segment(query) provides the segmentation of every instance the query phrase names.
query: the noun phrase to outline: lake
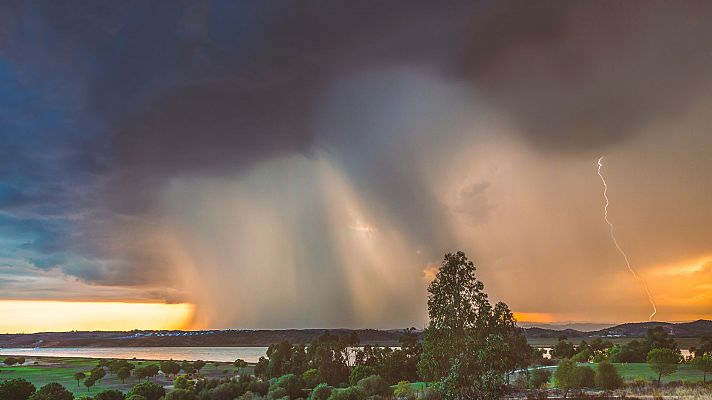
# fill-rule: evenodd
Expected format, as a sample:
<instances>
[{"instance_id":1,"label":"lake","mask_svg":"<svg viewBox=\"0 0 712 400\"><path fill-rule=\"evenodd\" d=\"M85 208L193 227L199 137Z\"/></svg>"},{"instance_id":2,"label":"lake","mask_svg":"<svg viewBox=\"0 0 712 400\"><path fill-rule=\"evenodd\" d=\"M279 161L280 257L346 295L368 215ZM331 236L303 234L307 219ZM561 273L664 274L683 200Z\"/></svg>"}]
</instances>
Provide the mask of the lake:
<instances>
[{"instance_id":1,"label":"lake","mask_svg":"<svg viewBox=\"0 0 712 400\"><path fill-rule=\"evenodd\" d=\"M261 356L266 356L267 347L104 347L100 348L88 347L81 348L0 348L0 355L10 355L32 357L46 356L51 357L70 357L103 358L159 360L187 360L192 361L197 360L227 362L231 362L237 359L242 359L250 363L256 363Z\"/></svg>"}]
</instances>

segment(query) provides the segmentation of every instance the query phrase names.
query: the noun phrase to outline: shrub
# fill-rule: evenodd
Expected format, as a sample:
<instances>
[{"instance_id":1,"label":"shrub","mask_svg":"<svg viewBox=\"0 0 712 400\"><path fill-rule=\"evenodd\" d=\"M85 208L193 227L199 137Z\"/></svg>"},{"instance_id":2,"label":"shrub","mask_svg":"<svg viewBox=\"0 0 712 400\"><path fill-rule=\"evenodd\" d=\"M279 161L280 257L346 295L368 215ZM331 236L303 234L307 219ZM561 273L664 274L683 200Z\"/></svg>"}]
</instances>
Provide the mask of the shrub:
<instances>
[{"instance_id":1,"label":"shrub","mask_svg":"<svg viewBox=\"0 0 712 400\"><path fill-rule=\"evenodd\" d=\"M443 400L444 398L441 388L436 385L432 385L427 387L422 391L421 396L419 396L419 400Z\"/></svg>"},{"instance_id":2,"label":"shrub","mask_svg":"<svg viewBox=\"0 0 712 400\"><path fill-rule=\"evenodd\" d=\"M129 395L124 399L127 400L147 400L146 397L143 396L138 394L132 394L134 395Z\"/></svg>"},{"instance_id":3,"label":"shrub","mask_svg":"<svg viewBox=\"0 0 712 400\"><path fill-rule=\"evenodd\" d=\"M597 365L597 369L595 377L595 382L596 386L604 390L612 390L622 387L623 381L616 367L611 364L607 362L602 362Z\"/></svg>"},{"instance_id":4,"label":"shrub","mask_svg":"<svg viewBox=\"0 0 712 400\"><path fill-rule=\"evenodd\" d=\"M248 388L246 389L250 391L261 396L263 396L267 394L269 389L269 385L267 382L259 380L254 380L249 383Z\"/></svg>"},{"instance_id":5,"label":"shrub","mask_svg":"<svg viewBox=\"0 0 712 400\"><path fill-rule=\"evenodd\" d=\"M194 386L194 382L190 380L185 376L179 376L175 378L174 383L174 389L189 389Z\"/></svg>"},{"instance_id":6,"label":"shrub","mask_svg":"<svg viewBox=\"0 0 712 400\"><path fill-rule=\"evenodd\" d=\"M381 377L377 375L372 375L358 381L357 385L364 390L367 396L380 395L389 395L391 391L390 387L386 381Z\"/></svg>"},{"instance_id":7,"label":"shrub","mask_svg":"<svg viewBox=\"0 0 712 400\"><path fill-rule=\"evenodd\" d=\"M376 374L376 370L372 367L367 365L358 365L353 368L350 375L349 380L350 385L354 386L362 379Z\"/></svg>"},{"instance_id":8,"label":"shrub","mask_svg":"<svg viewBox=\"0 0 712 400\"><path fill-rule=\"evenodd\" d=\"M579 376L579 387L584 388L591 388L595 386L595 373L593 369L587 366L577 366L576 371Z\"/></svg>"},{"instance_id":9,"label":"shrub","mask_svg":"<svg viewBox=\"0 0 712 400\"><path fill-rule=\"evenodd\" d=\"M587 362L592 358L592 354L590 349L585 349L575 354L571 359L572 361L577 362Z\"/></svg>"},{"instance_id":10,"label":"shrub","mask_svg":"<svg viewBox=\"0 0 712 400\"><path fill-rule=\"evenodd\" d=\"M545 369L536 369L531 372L529 377L528 384L529 388L534 389L539 389L543 387L548 384L552 374L549 370Z\"/></svg>"},{"instance_id":11,"label":"shrub","mask_svg":"<svg viewBox=\"0 0 712 400\"><path fill-rule=\"evenodd\" d=\"M31 383L23 379L11 379L0 384L0 399L6 400L27 400L36 390L35 386Z\"/></svg>"},{"instance_id":12,"label":"shrub","mask_svg":"<svg viewBox=\"0 0 712 400\"><path fill-rule=\"evenodd\" d=\"M394 390L394 396L397 398L410 399L414 398L414 392L409 382L407 381L399 381Z\"/></svg>"},{"instance_id":13,"label":"shrub","mask_svg":"<svg viewBox=\"0 0 712 400\"><path fill-rule=\"evenodd\" d=\"M105 390L103 391L98 393L94 398L94 400L124 400L125 398L124 393L118 390Z\"/></svg>"},{"instance_id":14,"label":"shrub","mask_svg":"<svg viewBox=\"0 0 712 400\"><path fill-rule=\"evenodd\" d=\"M54 383L49 383L43 386L29 397L29 400L73 400L74 398L73 394L61 385L62 384L52 382Z\"/></svg>"},{"instance_id":15,"label":"shrub","mask_svg":"<svg viewBox=\"0 0 712 400\"><path fill-rule=\"evenodd\" d=\"M131 397L133 395L140 395L146 398L146 400L158 400L165 395L165 391L163 387L154 383L150 382L143 382L134 386L128 393L128 397Z\"/></svg>"},{"instance_id":16,"label":"shrub","mask_svg":"<svg viewBox=\"0 0 712 400\"><path fill-rule=\"evenodd\" d=\"M286 395L293 399L301 397L304 386L303 382L300 378L293 374L285 374L277 379L274 383L274 386L281 387L286 391ZM274 395L271 397L276 398ZM272 388L269 390L272 391Z\"/></svg>"},{"instance_id":17,"label":"shrub","mask_svg":"<svg viewBox=\"0 0 712 400\"><path fill-rule=\"evenodd\" d=\"M333 391L328 399L331 400L365 400L366 398L365 392L360 387L356 386L352 386L347 388Z\"/></svg>"},{"instance_id":18,"label":"shrub","mask_svg":"<svg viewBox=\"0 0 712 400\"><path fill-rule=\"evenodd\" d=\"M310 388L310 389L315 387L319 384L323 382L323 378L317 369L313 369L313 368L306 371L302 374L302 378L304 382L306 388Z\"/></svg>"},{"instance_id":19,"label":"shrub","mask_svg":"<svg viewBox=\"0 0 712 400\"><path fill-rule=\"evenodd\" d=\"M320 383L312 390L309 396L309 400L324 400L328 399L332 392L333 388L325 383Z\"/></svg>"}]
</instances>

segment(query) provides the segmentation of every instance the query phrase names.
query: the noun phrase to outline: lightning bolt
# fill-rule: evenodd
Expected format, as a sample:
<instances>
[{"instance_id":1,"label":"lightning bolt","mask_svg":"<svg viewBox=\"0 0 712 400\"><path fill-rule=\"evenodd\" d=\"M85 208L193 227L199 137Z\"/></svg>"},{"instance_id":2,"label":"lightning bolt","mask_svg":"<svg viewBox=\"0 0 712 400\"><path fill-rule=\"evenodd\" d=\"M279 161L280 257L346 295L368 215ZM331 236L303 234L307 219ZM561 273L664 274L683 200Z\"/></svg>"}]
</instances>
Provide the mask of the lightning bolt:
<instances>
[{"instance_id":1,"label":"lightning bolt","mask_svg":"<svg viewBox=\"0 0 712 400\"><path fill-rule=\"evenodd\" d=\"M618 251L622 256L629 271L635 279L641 282L653 310L649 317L649 321L652 321L653 316L658 312L649 289L645 280L638 275L631 266L626 254L619 244L614 233L614 226L608 217L608 213L609 199L607 195L607 191L608 189L606 181L601 171L603 164L602 162L604 157L603 156L598 159L598 174L603 184L604 189L603 191L603 195L605 199L604 214L604 219L610 228L610 235L615 246Z\"/></svg>"}]
</instances>

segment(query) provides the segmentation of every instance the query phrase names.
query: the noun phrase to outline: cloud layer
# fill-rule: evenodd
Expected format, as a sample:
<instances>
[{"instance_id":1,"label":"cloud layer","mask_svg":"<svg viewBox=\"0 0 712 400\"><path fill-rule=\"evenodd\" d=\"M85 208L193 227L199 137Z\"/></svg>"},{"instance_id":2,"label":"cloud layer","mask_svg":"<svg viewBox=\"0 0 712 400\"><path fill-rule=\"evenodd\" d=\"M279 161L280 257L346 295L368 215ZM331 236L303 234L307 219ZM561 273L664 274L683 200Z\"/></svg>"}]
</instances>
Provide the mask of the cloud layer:
<instances>
[{"instance_id":1,"label":"cloud layer","mask_svg":"<svg viewBox=\"0 0 712 400\"><path fill-rule=\"evenodd\" d=\"M463 247L477 261L493 292L520 311L594 320L633 319L645 312L638 288L621 271L600 219L600 192L593 162L599 154L607 154L614 221L635 262L644 269L709 254L711 217L704 201L712 190L704 105L709 102L712 28L705 22L712 12L707 2L610 2L580 3L454 2L446 8L427 2L301 4L194 2L91 2L76 4L8 2L0 6L0 276L5 298L63 298L182 301L196 302L196 326L286 327L291 326L404 326L424 323L424 270L448 251ZM592 305L582 291L599 293L601 305ZM568 300L563 305L546 294L554 291ZM611 298L624 313L612 315Z\"/></svg>"}]
</instances>

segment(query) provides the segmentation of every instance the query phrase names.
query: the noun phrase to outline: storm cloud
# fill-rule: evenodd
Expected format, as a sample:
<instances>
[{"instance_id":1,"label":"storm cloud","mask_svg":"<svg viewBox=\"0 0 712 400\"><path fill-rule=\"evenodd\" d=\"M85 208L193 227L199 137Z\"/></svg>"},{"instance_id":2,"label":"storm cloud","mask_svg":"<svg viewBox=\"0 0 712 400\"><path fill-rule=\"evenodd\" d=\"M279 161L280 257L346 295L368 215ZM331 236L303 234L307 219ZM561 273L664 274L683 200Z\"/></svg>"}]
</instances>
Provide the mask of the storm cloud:
<instances>
[{"instance_id":1,"label":"storm cloud","mask_svg":"<svg viewBox=\"0 0 712 400\"><path fill-rule=\"evenodd\" d=\"M450 249L465 248L481 263L497 295L510 296L517 309L543 310L547 302L527 302L506 286L514 275L545 285L548 273L569 269L595 280L601 265L615 265L598 231L598 187L595 179L580 185L591 158L603 153L630 157L642 146L650 151L631 159L661 156L651 141L681 150L709 145L692 111L710 97L712 6L706 2L453 2L445 6L430 2L181 2L64 2L5 2L0 8L0 263L22 275L61 273L113 298L196 302L196 326L402 326L422 323L424 316L424 270ZM640 256L651 266L662 257L670 263L708 252L709 232L699 226L708 216L697 200L706 187L682 195L691 198L685 224L699 236L684 243L668 239L665 254ZM549 235L552 241L578 234L563 248L530 237L547 228L534 216L571 212ZM685 133L671 144L655 123L665 122ZM710 166L707 156L698 164L676 164L675 172ZM291 299L264 299L265 286ZM9 297L20 297L21 285L14 283ZM587 210L576 222L575 211L584 203ZM592 318L605 318L604 311L592 310ZM578 173L559 175L558 168Z\"/></svg>"}]
</instances>

